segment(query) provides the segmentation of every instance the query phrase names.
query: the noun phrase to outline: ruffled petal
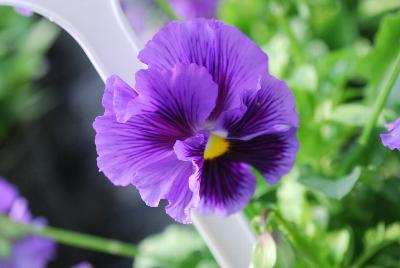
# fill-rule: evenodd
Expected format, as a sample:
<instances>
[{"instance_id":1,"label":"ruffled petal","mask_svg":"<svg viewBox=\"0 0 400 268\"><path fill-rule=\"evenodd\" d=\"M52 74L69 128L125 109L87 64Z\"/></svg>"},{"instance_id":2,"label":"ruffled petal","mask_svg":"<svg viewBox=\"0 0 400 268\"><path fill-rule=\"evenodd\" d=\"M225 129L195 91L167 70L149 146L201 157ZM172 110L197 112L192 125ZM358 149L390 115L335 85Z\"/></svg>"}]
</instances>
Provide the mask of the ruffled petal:
<instances>
[{"instance_id":1,"label":"ruffled petal","mask_svg":"<svg viewBox=\"0 0 400 268\"><path fill-rule=\"evenodd\" d=\"M230 144L229 152L227 154L227 158L238 161L243 161L254 167L263 174L266 180L270 183L275 183L284 175L290 171L294 163L298 149L298 143L296 135L296 128L291 128L284 132L279 132L267 134L248 140L238 140L240 139L229 140Z\"/></svg>"},{"instance_id":2,"label":"ruffled petal","mask_svg":"<svg viewBox=\"0 0 400 268\"><path fill-rule=\"evenodd\" d=\"M0 177L0 197L1 195L0 202L0 213L3 214L8 213L13 203L17 198L18 196L18 192L16 188L10 184L4 179Z\"/></svg>"},{"instance_id":3,"label":"ruffled petal","mask_svg":"<svg viewBox=\"0 0 400 268\"><path fill-rule=\"evenodd\" d=\"M400 119L397 119L396 121L392 123L385 126L388 132L389 133L384 133L380 134L381 140L384 146L387 147L392 150L396 150L394 149L400 150Z\"/></svg>"},{"instance_id":4,"label":"ruffled petal","mask_svg":"<svg viewBox=\"0 0 400 268\"><path fill-rule=\"evenodd\" d=\"M168 70L174 67L178 63L188 64L193 63L207 68L208 72L212 75L213 79L218 85L218 97L216 106L210 118L215 120L222 111L233 108L240 104L240 97L242 92L247 89L255 89L261 75L267 74L268 68L268 61L267 57L258 46L236 28L224 24L220 21L214 20L197 19L192 21L182 22L172 22L160 30L139 54L139 59L143 62L151 67L155 67L163 70Z\"/></svg>"},{"instance_id":5,"label":"ruffled petal","mask_svg":"<svg viewBox=\"0 0 400 268\"><path fill-rule=\"evenodd\" d=\"M205 68L194 64L185 65L177 64L170 70L159 70L154 68L138 71L136 75L136 86L141 98L146 98L147 109L159 114L164 118L183 132L192 135L198 128L203 127L206 120L215 106L215 104L218 92L217 85L213 82L212 78Z\"/></svg>"},{"instance_id":6,"label":"ruffled petal","mask_svg":"<svg viewBox=\"0 0 400 268\"><path fill-rule=\"evenodd\" d=\"M118 122L122 123L127 121L130 117L138 112L138 110L135 99L137 98L138 94L127 84L120 78L116 75L112 75L112 76L108 78L106 82L105 91L102 102L103 106L105 109L105 115L115 115Z\"/></svg>"},{"instance_id":7,"label":"ruffled petal","mask_svg":"<svg viewBox=\"0 0 400 268\"><path fill-rule=\"evenodd\" d=\"M238 108L223 113L219 121L217 128L222 128L228 132L230 138L239 138L243 140L248 140L258 136L276 132L286 131L293 127L298 128L298 115L295 110L295 100L292 93L284 82L268 75L261 80L259 91L253 92L246 92L242 98L242 106Z\"/></svg>"},{"instance_id":8,"label":"ruffled petal","mask_svg":"<svg viewBox=\"0 0 400 268\"><path fill-rule=\"evenodd\" d=\"M191 210L197 206L199 199L199 195L197 173L197 168L192 163L178 160L175 155L171 155L138 171L132 182L137 188L146 204L153 207L158 206L161 199L166 199L170 202L166 209L167 213L176 220L182 223L191 223Z\"/></svg>"}]
</instances>

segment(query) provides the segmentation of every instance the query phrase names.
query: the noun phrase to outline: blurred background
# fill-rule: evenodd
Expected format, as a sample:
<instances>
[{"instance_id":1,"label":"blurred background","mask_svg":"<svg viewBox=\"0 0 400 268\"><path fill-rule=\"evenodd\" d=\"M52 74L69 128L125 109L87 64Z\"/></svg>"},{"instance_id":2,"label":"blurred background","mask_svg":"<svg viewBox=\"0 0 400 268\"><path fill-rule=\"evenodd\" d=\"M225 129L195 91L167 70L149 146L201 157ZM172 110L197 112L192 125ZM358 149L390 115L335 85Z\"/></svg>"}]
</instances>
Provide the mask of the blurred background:
<instances>
[{"instance_id":1,"label":"blurred background","mask_svg":"<svg viewBox=\"0 0 400 268\"><path fill-rule=\"evenodd\" d=\"M256 229L265 224L260 218L273 203L288 221L294 224L315 247L323 249L319 254L334 267L344 267L381 243L400 242L400 178L398 155L383 148L377 139L371 143L367 152L358 160L363 170L356 176L353 170L341 171L341 160L351 147L370 113L370 107L399 52L400 42L400 0L292 0L288 1L260 0L220 0L216 17L239 28L268 53L271 73L288 82L296 97L301 120L299 135L301 147L294 171L275 187L260 182L254 199L245 210ZM137 244L142 241L141 250L165 260L170 266L160 266L147 262L137 263L137 267L217 267L197 233L189 226L170 227L166 232L154 237L174 222L164 213L164 208L148 208L133 187L115 187L98 171L92 124L95 117L103 112L101 105L103 83L81 49L71 37L55 25L35 15L27 17L22 16L9 7L0 7L0 174L18 187L22 195L28 199L33 214L46 217L52 226L103 236ZM126 0L122 5L130 23L144 44L163 25L170 20L157 1L143 0ZM59 245L57 257L48 267L68 267L81 261L89 261L96 267L132 267L131 260ZM389 244L384 250L374 253L366 262L367 267L400 267L399 243ZM396 118L400 111L399 80L379 121L379 126ZM283 255L294 261L276 267L307 267L307 263L297 256L296 243L288 243ZM335 191L318 188L315 184L340 181L338 173L349 173L353 183L345 176L342 185L330 184ZM276 232L276 240L282 242L284 235ZM390 235L385 232L392 227Z\"/></svg>"},{"instance_id":2,"label":"blurred background","mask_svg":"<svg viewBox=\"0 0 400 268\"><path fill-rule=\"evenodd\" d=\"M81 48L70 36L55 25L36 16L26 17L17 14L12 8L0 7L0 174L18 187L22 195L28 199L33 213L47 217L50 224L59 227L122 240L136 244L150 234L160 232L172 221L161 208L149 209L141 200L136 190L132 187L115 187L98 171L92 124L95 117L103 113L101 102L103 91L103 83ZM131 267L133 261L59 245L57 259L49 267L68 267L81 261L88 260L96 267Z\"/></svg>"}]
</instances>

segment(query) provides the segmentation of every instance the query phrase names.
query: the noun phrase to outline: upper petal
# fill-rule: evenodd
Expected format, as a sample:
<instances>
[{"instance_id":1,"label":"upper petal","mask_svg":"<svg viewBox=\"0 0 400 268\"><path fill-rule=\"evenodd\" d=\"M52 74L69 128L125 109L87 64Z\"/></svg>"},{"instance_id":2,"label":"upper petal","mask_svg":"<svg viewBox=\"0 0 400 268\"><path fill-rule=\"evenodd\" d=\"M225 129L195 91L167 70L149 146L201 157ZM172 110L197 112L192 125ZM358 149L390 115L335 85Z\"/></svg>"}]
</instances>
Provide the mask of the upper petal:
<instances>
[{"instance_id":1,"label":"upper petal","mask_svg":"<svg viewBox=\"0 0 400 268\"><path fill-rule=\"evenodd\" d=\"M203 127L206 120L215 106L218 91L217 86L213 81L212 78L205 68L194 64L185 65L177 63L171 70L161 70L153 68L136 72L136 86L141 98L146 99L146 103L142 106L148 105L147 109L159 114L178 128L190 135L200 127Z\"/></svg>"},{"instance_id":2,"label":"upper petal","mask_svg":"<svg viewBox=\"0 0 400 268\"><path fill-rule=\"evenodd\" d=\"M126 122L133 114L137 113L137 107L135 99L138 95L131 87L120 78L116 75L113 75L107 79L105 88L105 92L102 101L103 106L105 109L105 115L115 115L117 120L120 122Z\"/></svg>"},{"instance_id":3,"label":"upper petal","mask_svg":"<svg viewBox=\"0 0 400 268\"><path fill-rule=\"evenodd\" d=\"M131 95L132 90L126 88L126 84L117 79L111 80L114 90L106 90L103 104L106 110L105 115L96 118L94 125L97 134L95 139L98 156L98 166L112 182L118 185L126 185L130 183L137 171L173 153L173 146L176 140L182 140L193 134L196 128L202 126L215 105L215 101L217 93L217 87L204 67L199 67L194 64L186 65L179 64L169 71L161 71L154 69L142 70L137 73L137 86L139 95ZM118 116L123 107L127 107L124 115L130 114L119 121Z\"/></svg>"},{"instance_id":4,"label":"upper petal","mask_svg":"<svg viewBox=\"0 0 400 268\"><path fill-rule=\"evenodd\" d=\"M259 78L267 72L268 61L266 56L259 47L247 37L234 27L226 25L220 21L214 20L197 19L192 21L182 22L171 22L157 33L151 41L149 41L139 55L140 60L151 67L167 70L172 68L178 63L188 64L193 63L206 67L208 71L212 76L214 81L218 84L218 95L217 104L211 116L212 118L216 118L223 111L238 106L240 102L241 92L247 89L252 89L256 88Z\"/></svg>"},{"instance_id":5,"label":"upper petal","mask_svg":"<svg viewBox=\"0 0 400 268\"><path fill-rule=\"evenodd\" d=\"M218 124L220 128L227 130L230 138L239 138L243 140L248 140L260 135L288 130L289 128L298 127L298 115L295 109L295 100L293 94L284 82L266 74L261 81L259 90L255 92L246 92L242 98L242 107L227 111L222 114Z\"/></svg>"}]
</instances>

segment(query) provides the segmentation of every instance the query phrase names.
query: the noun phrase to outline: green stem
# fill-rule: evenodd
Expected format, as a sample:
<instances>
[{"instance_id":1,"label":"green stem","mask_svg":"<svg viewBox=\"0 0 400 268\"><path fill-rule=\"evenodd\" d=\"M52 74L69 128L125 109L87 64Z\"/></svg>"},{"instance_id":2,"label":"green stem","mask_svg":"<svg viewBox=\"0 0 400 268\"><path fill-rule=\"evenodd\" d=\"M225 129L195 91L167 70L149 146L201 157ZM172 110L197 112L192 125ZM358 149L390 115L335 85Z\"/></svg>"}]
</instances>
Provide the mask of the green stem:
<instances>
[{"instance_id":1,"label":"green stem","mask_svg":"<svg viewBox=\"0 0 400 268\"><path fill-rule=\"evenodd\" d=\"M179 20L179 18L175 13L168 2L168 0L156 0L156 2L159 7L170 19L175 20Z\"/></svg>"},{"instance_id":2,"label":"green stem","mask_svg":"<svg viewBox=\"0 0 400 268\"><path fill-rule=\"evenodd\" d=\"M294 244L296 245L296 249L300 251L305 258L315 267L319 268L320 267L330 267L325 262L321 260L314 254L315 250L307 241L307 240L300 235L297 231L293 225L288 222L275 210L273 210L271 215L278 225L285 229L286 231L292 239Z\"/></svg>"},{"instance_id":3,"label":"green stem","mask_svg":"<svg viewBox=\"0 0 400 268\"><path fill-rule=\"evenodd\" d=\"M348 171L362 154L367 146L372 133L376 125L378 119L382 111L387 100L394 85L400 74L400 53L395 61L394 67L392 72L383 87L378 96L374 105L373 110L368 120L366 125L357 141L356 147L352 151L345 160L343 166L342 170L344 173Z\"/></svg>"},{"instance_id":4,"label":"green stem","mask_svg":"<svg viewBox=\"0 0 400 268\"><path fill-rule=\"evenodd\" d=\"M123 242L98 237L94 236L71 231L64 230L52 227L44 226L37 226L15 222L3 215L0 215L0 225L7 225L15 229L24 233L27 233L42 237L48 238L57 242L70 246L106 253L123 257L128 257L132 258L136 256L138 252L137 247Z\"/></svg>"},{"instance_id":5,"label":"green stem","mask_svg":"<svg viewBox=\"0 0 400 268\"><path fill-rule=\"evenodd\" d=\"M367 145L369 139L378 119L380 114L393 87L400 74L400 53L395 62L394 68L388 80L379 94L374 106L373 111L358 141L359 144L363 146Z\"/></svg>"}]
</instances>

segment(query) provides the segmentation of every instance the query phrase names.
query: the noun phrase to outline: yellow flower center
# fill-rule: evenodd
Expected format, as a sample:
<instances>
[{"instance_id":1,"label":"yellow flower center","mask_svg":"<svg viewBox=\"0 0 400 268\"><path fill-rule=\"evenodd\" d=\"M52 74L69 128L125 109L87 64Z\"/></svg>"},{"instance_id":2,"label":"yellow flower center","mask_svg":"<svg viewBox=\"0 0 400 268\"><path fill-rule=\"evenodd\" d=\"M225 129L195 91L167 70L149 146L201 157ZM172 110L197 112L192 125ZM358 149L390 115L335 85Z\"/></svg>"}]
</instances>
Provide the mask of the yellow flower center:
<instances>
[{"instance_id":1,"label":"yellow flower center","mask_svg":"<svg viewBox=\"0 0 400 268\"><path fill-rule=\"evenodd\" d=\"M210 159L215 158L223 154L228 150L229 146L229 142L220 136L213 134L212 133L209 137L204 154L204 159Z\"/></svg>"}]
</instances>

